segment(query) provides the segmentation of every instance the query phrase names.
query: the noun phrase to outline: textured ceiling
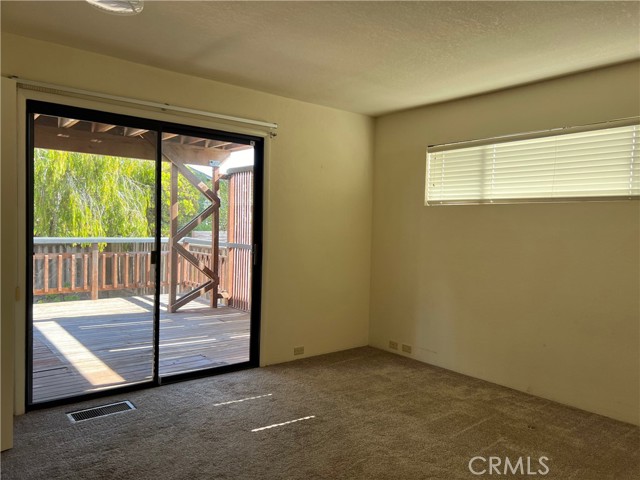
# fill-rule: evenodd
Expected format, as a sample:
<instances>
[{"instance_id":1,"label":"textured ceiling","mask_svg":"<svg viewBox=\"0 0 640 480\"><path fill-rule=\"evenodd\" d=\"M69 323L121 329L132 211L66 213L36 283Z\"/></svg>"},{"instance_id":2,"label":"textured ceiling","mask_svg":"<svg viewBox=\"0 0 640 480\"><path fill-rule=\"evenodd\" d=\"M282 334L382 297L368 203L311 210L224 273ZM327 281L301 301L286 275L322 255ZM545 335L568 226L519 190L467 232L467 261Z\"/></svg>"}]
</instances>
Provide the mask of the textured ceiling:
<instances>
[{"instance_id":1,"label":"textured ceiling","mask_svg":"<svg viewBox=\"0 0 640 480\"><path fill-rule=\"evenodd\" d=\"M141 16L119 17L100 12L83 1L66 2L2 1L2 30L155 66L337 108L373 115L485 92L583 70L639 58L640 2L220 2L147 1Z\"/></svg>"}]
</instances>

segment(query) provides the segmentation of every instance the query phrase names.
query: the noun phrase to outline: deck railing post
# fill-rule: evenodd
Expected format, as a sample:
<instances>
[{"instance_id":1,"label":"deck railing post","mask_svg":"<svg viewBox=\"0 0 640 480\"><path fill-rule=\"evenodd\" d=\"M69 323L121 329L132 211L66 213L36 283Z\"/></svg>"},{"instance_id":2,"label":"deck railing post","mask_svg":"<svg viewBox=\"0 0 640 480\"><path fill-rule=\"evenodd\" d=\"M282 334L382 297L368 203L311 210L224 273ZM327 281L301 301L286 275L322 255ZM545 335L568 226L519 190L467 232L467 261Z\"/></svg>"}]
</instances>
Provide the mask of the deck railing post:
<instances>
[{"instance_id":1,"label":"deck railing post","mask_svg":"<svg viewBox=\"0 0 640 480\"><path fill-rule=\"evenodd\" d=\"M210 306L213 308L217 308L218 303L219 285L219 277L220 273L219 266L219 260L220 256L219 247L219 239L220 209L221 205L219 202L213 213L212 220L212 240L210 260L210 267L213 271L214 275L213 282L213 288L210 295ZM219 191L220 173L219 168L214 166L212 169L212 188L215 195L219 196Z\"/></svg>"},{"instance_id":2,"label":"deck railing post","mask_svg":"<svg viewBox=\"0 0 640 480\"><path fill-rule=\"evenodd\" d=\"M192 273L192 266L184 258L180 258L181 269L179 267L179 275L177 283L179 287L187 289L191 284L192 281L197 284L198 279L196 273L196 279L191 279ZM189 243L183 241L182 245L186 251L190 251Z\"/></svg>"},{"instance_id":3,"label":"deck railing post","mask_svg":"<svg viewBox=\"0 0 640 480\"><path fill-rule=\"evenodd\" d=\"M98 243L92 243L91 248L91 300L98 300L99 280L99 252Z\"/></svg>"},{"instance_id":4,"label":"deck railing post","mask_svg":"<svg viewBox=\"0 0 640 480\"><path fill-rule=\"evenodd\" d=\"M175 163L171 161L170 188L170 224L169 247L169 296L167 310L170 313L174 313L176 310L175 304L177 299L178 279L178 253L176 249L176 235L178 231L178 176L179 172Z\"/></svg>"}]
</instances>

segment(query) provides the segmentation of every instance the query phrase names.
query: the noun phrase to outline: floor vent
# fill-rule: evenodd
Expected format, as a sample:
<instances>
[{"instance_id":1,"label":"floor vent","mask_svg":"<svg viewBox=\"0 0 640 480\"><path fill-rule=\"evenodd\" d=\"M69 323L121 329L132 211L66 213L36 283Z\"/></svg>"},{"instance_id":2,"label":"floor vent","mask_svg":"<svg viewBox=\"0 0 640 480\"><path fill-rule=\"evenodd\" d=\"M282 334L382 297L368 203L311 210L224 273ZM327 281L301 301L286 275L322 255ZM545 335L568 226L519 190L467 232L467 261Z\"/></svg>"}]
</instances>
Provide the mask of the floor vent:
<instances>
[{"instance_id":1,"label":"floor vent","mask_svg":"<svg viewBox=\"0 0 640 480\"><path fill-rule=\"evenodd\" d=\"M123 401L114 403L68 413L67 416L70 420L73 423L123 412L136 409L136 408L130 401Z\"/></svg>"}]
</instances>

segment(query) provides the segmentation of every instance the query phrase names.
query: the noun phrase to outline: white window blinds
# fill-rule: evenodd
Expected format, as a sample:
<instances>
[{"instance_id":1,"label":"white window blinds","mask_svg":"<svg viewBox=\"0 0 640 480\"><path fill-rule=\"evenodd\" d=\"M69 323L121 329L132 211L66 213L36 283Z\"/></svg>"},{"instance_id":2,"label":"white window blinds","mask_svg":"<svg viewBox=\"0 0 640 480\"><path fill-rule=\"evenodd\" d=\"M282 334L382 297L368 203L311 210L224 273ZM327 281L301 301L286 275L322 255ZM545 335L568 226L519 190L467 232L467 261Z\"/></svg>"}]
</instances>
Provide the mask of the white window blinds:
<instances>
[{"instance_id":1,"label":"white window blinds","mask_svg":"<svg viewBox=\"0 0 640 480\"><path fill-rule=\"evenodd\" d=\"M428 147L427 158L426 205L473 203L498 203L552 201L624 199L640 197L640 127L636 118L635 124L594 129L578 128L560 133L550 131L492 140Z\"/></svg>"}]
</instances>

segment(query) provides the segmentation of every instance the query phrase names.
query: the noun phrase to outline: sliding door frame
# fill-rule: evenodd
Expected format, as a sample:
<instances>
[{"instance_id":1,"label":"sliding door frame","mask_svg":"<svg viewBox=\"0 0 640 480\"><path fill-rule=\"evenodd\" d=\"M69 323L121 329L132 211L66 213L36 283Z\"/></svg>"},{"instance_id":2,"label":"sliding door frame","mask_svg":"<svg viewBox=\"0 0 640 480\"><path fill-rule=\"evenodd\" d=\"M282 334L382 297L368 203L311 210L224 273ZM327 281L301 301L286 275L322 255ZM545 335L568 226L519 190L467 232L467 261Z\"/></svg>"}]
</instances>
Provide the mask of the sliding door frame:
<instances>
[{"instance_id":1,"label":"sliding door frame","mask_svg":"<svg viewBox=\"0 0 640 480\"><path fill-rule=\"evenodd\" d=\"M162 135L164 131L177 134L215 140L227 141L240 144L251 145L254 150L253 186L252 225L252 262L250 327L249 360L245 362L190 371L158 377L158 384L167 384L210 376L259 366L261 309L262 273L263 192L264 172L264 138L250 135L227 132L200 127L166 122L161 122L158 137L162 143ZM162 158L162 149L157 154Z\"/></svg>"},{"instance_id":2,"label":"sliding door frame","mask_svg":"<svg viewBox=\"0 0 640 480\"><path fill-rule=\"evenodd\" d=\"M26 250L25 268L26 276L25 313L26 331L25 407L27 411L83 401L176 382L215 375L259 366L262 276L262 251L264 172L264 137L215 129L73 106L26 98ZM34 115L37 113L135 128L141 128L156 132L155 187L155 255L153 325L153 375L152 380L58 399L33 403L33 296L34 154ZM253 256L252 264L249 361L161 377L159 369L160 352L159 348L160 332L160 304L161 272L159 260L161 241L162 196L161 187L162 159L162 135L164 131L185 135L225 141L254 146L254 172L252 216Z\"/></svg>"}]
</instances>

